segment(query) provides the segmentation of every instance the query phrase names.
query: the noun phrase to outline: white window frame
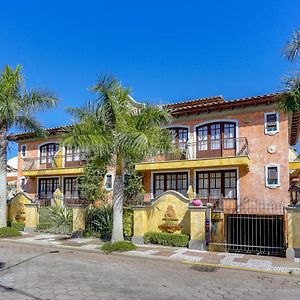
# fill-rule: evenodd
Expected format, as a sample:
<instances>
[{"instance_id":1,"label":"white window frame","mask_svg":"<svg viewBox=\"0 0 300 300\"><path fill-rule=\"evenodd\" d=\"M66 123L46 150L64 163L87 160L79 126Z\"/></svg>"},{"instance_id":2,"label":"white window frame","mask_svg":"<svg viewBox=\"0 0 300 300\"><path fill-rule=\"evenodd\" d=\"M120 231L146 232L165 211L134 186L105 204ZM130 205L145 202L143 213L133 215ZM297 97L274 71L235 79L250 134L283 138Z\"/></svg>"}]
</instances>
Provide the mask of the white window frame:
<instances>
[{"instance_id":1,"label":"white window frame","mask_svg":"<svg viewBox=\"0 0 300 300\"><path fill-rule=\"evenodd\" d=\"M113 173L111 172L107 172L105 175L104 180L104 184L103 182L105 190L110 191L114 190L113 189L114 179ZM112 178L112 186L113 187L109 188L106 187L107 179L108 176L111 176Z\"/></svg>"},{"instance_id":2,"label":"white window frame","mask_svg":"<svg viewBox=\"0 0 300 300\"><path fill-rule=\"evenodd\" d=\"M280 165L278 164L269 164L265 166L265 183L266 187L271 188L275 188L280 187ZM277 184L269 184L268 181L268 168L270 168L271 167L275 167L277 168L277 172L278 180Z\"/></svg>"},{"instance_id":3,"label":"white window frame","mask_svg":"<svg viewBox=\"0 0 300 300\"><path fill-rule=\"evenodd\" d=\"M271 111L273 112L268 112L264 113L264 126L265 134L268 135L276 135L274 134L279 133L279 112ZM274 115L272 114L276 114L276 130L271 131L267 131L267 116L270 115Z\"/></svg>"},{"instance_id":4,"label":"white window frame","mask_svg":"<svg viewBox=\"0 0 300 300\"><path fill-rule=\"evenodd\" d=\"M27 144L21 144L20 153L21 158L23 159L27 158ZM25 148L25 155L23 155L23 153L21 152L23 152L22 149L24 146Z\"/></svg>"}]
</instances>

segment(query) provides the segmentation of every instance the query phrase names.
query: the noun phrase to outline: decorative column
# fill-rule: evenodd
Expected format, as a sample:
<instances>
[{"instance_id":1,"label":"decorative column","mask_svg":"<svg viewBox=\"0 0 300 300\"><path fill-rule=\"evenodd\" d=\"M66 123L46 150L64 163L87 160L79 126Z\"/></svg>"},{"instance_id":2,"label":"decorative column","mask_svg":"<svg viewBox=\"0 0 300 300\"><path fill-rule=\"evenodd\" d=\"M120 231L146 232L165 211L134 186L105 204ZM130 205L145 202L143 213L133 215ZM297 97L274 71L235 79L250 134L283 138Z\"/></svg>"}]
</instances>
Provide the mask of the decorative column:
<instances>
[{"instance_id":1,"label":"decorative column","mask_svg":"<svg viewBox=\"0 0 300 300\"><path fill-rule=\"evenodd\" d=\"M85 229L85 207L81 205L77 205L79 206L74 206L72 207L73 213L73 231L84 231Z\"/></svg>"},{"instance_id":2,"label":"decorative column","mask_svg":"<svg viewBox=\"0 0 300 300\"><path fill-rule=\"evenodd\" d=\"M34 231L39 223L39 215L38 210L39 204L37 203L31 203L27 204L23 204L25 205L25 218L26 216L25 222L25 226L24 231L29 232L34 232Z\"/></svg>"},{"instance_id":3,"label":"decorative column","mask_svg":"<svg viewBox=\"0 0 300 300\"><path fill-rule=\"evenodd\" d=\"M300 229L299 231L300 225L300 206L298 205L299 206L294 206L286 207L287 217L287 222L288 226L287 231L287 241L288 247L286 251L286 257L293 260L300 257Z\"/></svg>"},{"instance_id":4,"label":"decorative column","mask_svg":"<svg viewBox=\"0 0 300 300\"><path fill-rule=\"evenodd\" d=\"M194 206L190 205L189 207L190 215L190 238L189 247L190 249L199 250L206 250L206 214L207 207L199 206Z\"/></svg>"},{"instance_id":5,"label":"decorative column","mask_svg":"<svg viewBox=\"0 0 300 300\"><path fill-rule=\"evenodd\" d=\"M135 244L144 244L144 235L147 231L147 208L144 206L135 206L134 208L133 206L134 216L134 234L132 238L132 242Z\"/></svg>"},{"instance_id":6,"label":"decorative column","mask_svg":"<svg viewBox=\"0 0 300 300\"><path fill-rule=\"evenodd\" d=\"M191 202L194 198L194 193L192 185L189 185L187 193L188 197L190 200Z\"/></svg>"}]
</instances>

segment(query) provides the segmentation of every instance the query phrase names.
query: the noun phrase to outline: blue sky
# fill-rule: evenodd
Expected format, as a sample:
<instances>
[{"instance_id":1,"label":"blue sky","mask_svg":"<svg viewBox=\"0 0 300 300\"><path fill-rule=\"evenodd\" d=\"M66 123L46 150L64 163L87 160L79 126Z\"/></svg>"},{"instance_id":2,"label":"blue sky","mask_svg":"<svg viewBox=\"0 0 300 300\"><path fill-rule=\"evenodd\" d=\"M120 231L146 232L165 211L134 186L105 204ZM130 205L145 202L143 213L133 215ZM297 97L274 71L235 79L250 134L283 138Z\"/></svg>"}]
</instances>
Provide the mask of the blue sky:
<instances>
[{"instance_id":1,"label":"blue sky","mask_svg":"<svg viewBox=\"0 0 300 300\"><path fill-rule=\"evenodd\" d=\"M27 87L45 87L54 91L61 100L57 109L39 116L47 127L61 125L69 123L69 117L62 108L69 106L78 106L94 96L87 91L100 74L115 74L124 85L132 88L135 99L152 103L165 103L208 96L221 95L229 99L280 91L282 77L292 70L299 69L299 65L289 63L282 58L282 49L292 32L300 26L300 2L295 0L283 1L178 1L96 1L17 0L13 1L1 1L0 36L1 40L0 53L0 66L22 64ZM15 151L13 146L10 156Z\"/></svg>"}]
</instances>

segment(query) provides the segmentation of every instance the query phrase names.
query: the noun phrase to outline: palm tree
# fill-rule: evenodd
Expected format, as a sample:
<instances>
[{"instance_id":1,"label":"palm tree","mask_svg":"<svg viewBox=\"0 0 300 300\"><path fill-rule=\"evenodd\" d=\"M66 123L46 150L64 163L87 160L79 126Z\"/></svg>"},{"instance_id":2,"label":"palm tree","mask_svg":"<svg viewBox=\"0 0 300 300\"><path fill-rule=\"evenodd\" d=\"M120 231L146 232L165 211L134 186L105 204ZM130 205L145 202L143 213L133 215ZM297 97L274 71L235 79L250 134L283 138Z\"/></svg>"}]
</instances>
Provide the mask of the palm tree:
<instances>
[{"instance_id":1,"label":"palm tree","mask_svg":"<svg viewBox=\"0 0 300 300\"><path fill-rule=\"evenodd\" d=\"M296 30L291 38L288 42L284 50L284 56L289 60L293 62L294 61L298 59L300 59L300 30Z\"/></svg>"},{"instance_id":2,"label":"palm tree","mask_svg":"<svg viewBox=\"0 0 300 300\"><path fill-rule=\"evenodd\" d=\"M279 99L278 106L279 110L281 110L287 113L295 113L300 111L300 74L298 73L297 72L295 76L287 77L284 81L284 88L283 92L280 96L280 101Z\"/></svg>"},{"instance_id":3,"label":"palm tree","mask_svg":"<svg viewBox=\"0 0 300 300\"><path fill-rule=\"evenodd\" d=\"M19 64L14 70L10 66L6 66L0 76L0 159L0 227L5 227L7 223L6 190L7 189L6 182L7 147L8 143L7 136L9 130L14 127L24 130L36 131L37 133L42 134L40 123L34 118L33 114L39 111L45 110L55 106L57 101L52 94L44 90L36 90L26 91L24 84L23 77L21 73L21 67Z\"/></svg>"},{"instance_id":4,"label":"palm tree","mask_svg":"<svg viewBox=\"0 0 300 300\"><path fill-rule=\"evenodd\" d=\"M161 125L169 123L171 119L170 114L165 110L158 107L137 105L130 96L130 90L123 88L116 78L104 77L98 81L96 85L90 89L97 95L97 100L87 103L86 107L69 109L69 111L75 118L75 124L66 135L64 138L64 144L68 146L79 147L88 151L101 160L114 167L115 170L113 186L113 221L112 242L124 240L122 219L123 211L124 188L123 181L127 161L136 161L170 148L170 136L165 129L161 129Z\"/></svg>"},{"instance_id":5,"label":"palm tree","mask_svg":"<svg viewBox=\"0 0 300 300\"><path fill-rule=\"evenodd\" d=\"M296 72L295 74L284 79L284 87L283 92L280 97L278 104L278 108L283 111L289 113L296 113L300 111L300 73ZM284 49L284 55L289 61L294 62L298 60L300 61L300 30L296 30Z\"/></svg>"}]
</instances>

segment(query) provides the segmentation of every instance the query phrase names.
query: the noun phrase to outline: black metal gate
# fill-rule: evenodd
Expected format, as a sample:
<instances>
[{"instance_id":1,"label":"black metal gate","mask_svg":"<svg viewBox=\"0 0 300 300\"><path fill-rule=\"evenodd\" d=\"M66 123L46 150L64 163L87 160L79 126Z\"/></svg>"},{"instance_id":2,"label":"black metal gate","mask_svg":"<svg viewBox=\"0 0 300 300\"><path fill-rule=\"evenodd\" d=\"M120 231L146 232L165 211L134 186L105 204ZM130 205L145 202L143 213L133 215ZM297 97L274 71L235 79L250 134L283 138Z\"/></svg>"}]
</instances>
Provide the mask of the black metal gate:
<instances>
[{"instance_id":1,"label":"black metal gate","mask_svg":"<svg viewBox=\"0 0 300 300\"><path fill-rule=\"evenodd\" d=\"M250 208L245 206L238 209L229 209L223 208L223 211L212 211L211 218L211 239L209 245L210 249L221 251L243 253L267 255L280 256L285 256L285 246L284 209L282 205L272 206L259 207L255 206Z\"/></svg>"}]
</instances>

